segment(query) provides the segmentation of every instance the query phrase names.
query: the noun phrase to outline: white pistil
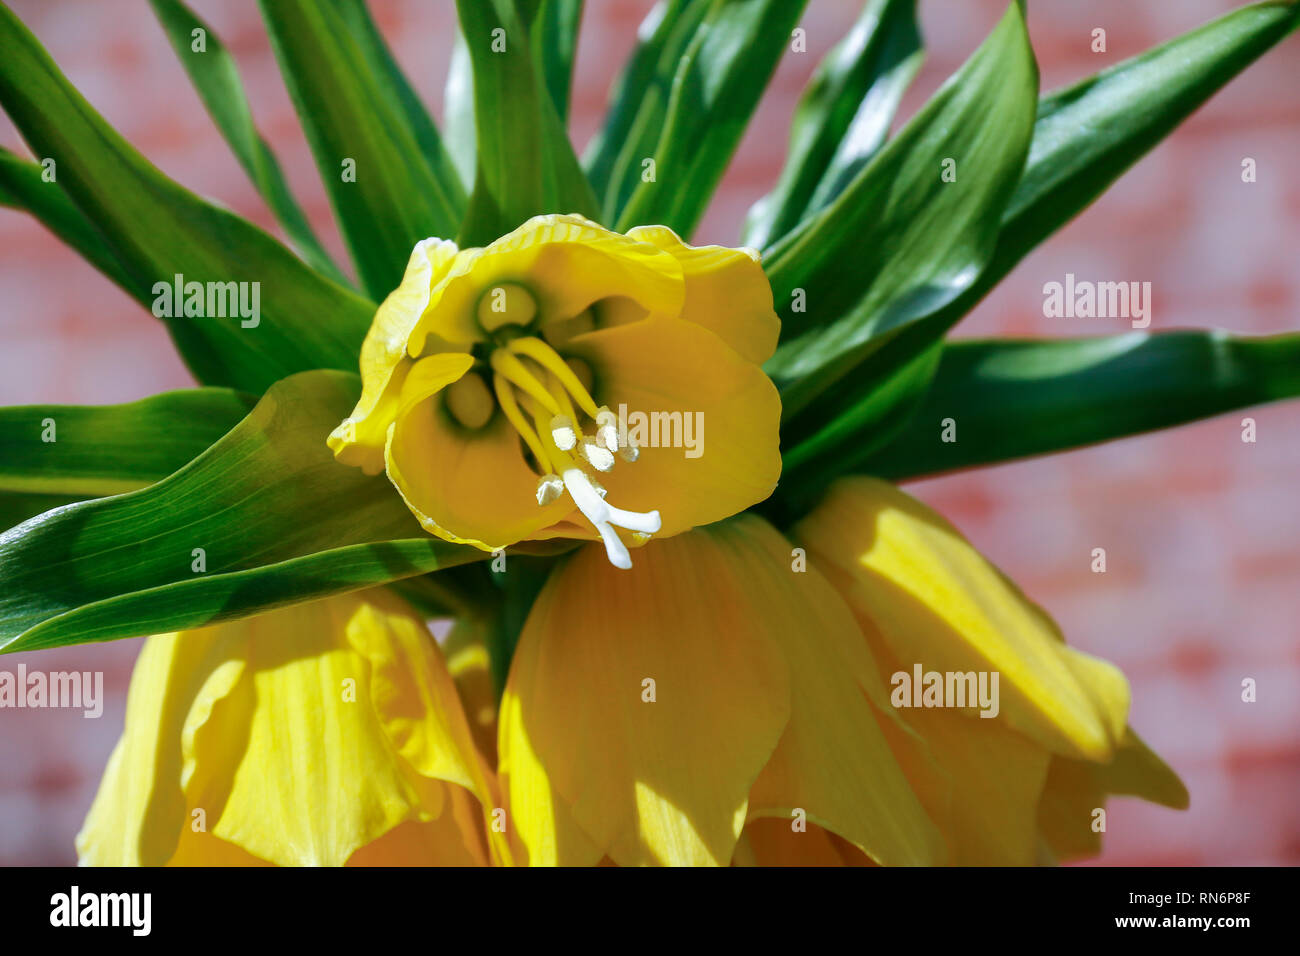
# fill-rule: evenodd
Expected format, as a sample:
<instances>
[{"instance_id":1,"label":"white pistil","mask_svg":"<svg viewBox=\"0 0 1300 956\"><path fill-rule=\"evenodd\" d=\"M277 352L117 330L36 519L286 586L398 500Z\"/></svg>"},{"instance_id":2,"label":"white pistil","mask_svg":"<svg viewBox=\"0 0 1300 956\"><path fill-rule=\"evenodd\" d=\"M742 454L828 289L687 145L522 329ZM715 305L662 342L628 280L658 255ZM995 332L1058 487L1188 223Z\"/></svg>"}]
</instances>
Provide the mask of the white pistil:
<instances>
[{"instance_id":1,"label":"white pistil","mask_svg":"<svg viewBox=\"0 0 1300 956\"><path fill-rule=\"evenodd\" d=\"M578 508L596 528L604 542L608 558L612 564L621 569L631 569L632 562L628 551L613 526L644 534L653 534L661 528L661 522L658 510L644 513L626 511L607 504L581 469L571 468L563 473L563 483Z\"/></svg>"},{"instance_id":2,"label":"white pistil","mask_svg":"<svg viewBox=\"0 0 1300 956\"><path fill-rule=\"evenodd\" d=\"M568 451L574 448L578 439L577 431L571 419L565 415L555 415L550 422L551 436L557 448L562 451Z\"/></svg>"}]
</instances>

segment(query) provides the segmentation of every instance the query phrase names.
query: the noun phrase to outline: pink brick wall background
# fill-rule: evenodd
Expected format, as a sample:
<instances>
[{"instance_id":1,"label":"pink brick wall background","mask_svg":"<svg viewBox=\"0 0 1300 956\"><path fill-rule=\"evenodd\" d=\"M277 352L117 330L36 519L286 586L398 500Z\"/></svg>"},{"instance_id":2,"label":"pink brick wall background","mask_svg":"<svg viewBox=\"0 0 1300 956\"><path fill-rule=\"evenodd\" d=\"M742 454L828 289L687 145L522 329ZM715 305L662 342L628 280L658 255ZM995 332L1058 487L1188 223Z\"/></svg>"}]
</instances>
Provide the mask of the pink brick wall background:
<instances>
[{"instance_id":1,"label":"pink brick wall background","mask_svg":"<svg viewBox=\"0 0 1300 956\"><path fill-rule=\"evenodd\" d=\"M1113 801L1104 863L1300 864L1300 447L1300 402L1254 409L1154 436L917 484L910 490L939 508L1059 620L1072 643L1120 663L1133 682L1133 723L1185 778L1193 807L1184 815L1126 800ZM962 335L1079 335L1124 331L1122 322L1041 317L1042 284L1074 271L1080 278L1150 280L1154 289L1154 327L1215 326L1238 332L1267 333L1297 328L1300 276L1295 266L1300 232L1300 39L1293 37L1228 87L1089 210L1023 263L959 328ZM0 404L118 402L192 384L160 324L25 216L0 210ZM72 80L109 121L169 175L274 231L272 219L217 135L144 0L9 0ZM122 722L125 691L138 640L5 658L5 668L103 669L109 701L100 721L61 711L0 712L0 863L72 863L72 841ZM1238 5L1228 0L1042 0L1031 5L1031 28L1047 90L1148 48ZM857 0L813 0L805 19L809 52L786 57L696 239L734 244L745 209L773 183L783 159L789 115L812 68L856 16ZM237 56L259 128L272 143L313 222L342 260L328 205L251 0L193 3ZM631 47L649 0L587 0L571 128L580 149L600 122L612 77ZM451 41L452 0L373 0L376 15L414 83L438 115ZM928 62L905 106L910 113L973 49L1002 12L1002 0L922 0ZM1103 576L1088 571L1091 548L1106 547L1110 570ZM1257 418L1258 443L1239 441L1241 414ZM1258 182L1242 184L1239 163L1248 155L1258 162ZM1109 52L1090 53L1090 31L1107 29ZM0 143L23 150L11 125L0 116ZM1259 702L1240 702L1243 677L1258 681Z\"/></svg>"}]
</instances>

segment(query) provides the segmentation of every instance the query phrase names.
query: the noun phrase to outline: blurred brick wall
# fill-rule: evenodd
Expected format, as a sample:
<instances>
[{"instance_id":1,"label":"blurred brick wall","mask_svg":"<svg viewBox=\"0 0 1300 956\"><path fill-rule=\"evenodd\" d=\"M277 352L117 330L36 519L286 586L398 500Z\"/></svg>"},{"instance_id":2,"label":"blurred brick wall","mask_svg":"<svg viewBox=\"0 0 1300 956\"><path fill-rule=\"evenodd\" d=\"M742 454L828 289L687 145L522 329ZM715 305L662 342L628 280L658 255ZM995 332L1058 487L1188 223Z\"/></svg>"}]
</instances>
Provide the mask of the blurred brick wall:
<instances>
[{"instance_id":1,"label":"blurred brick wall","mask_svg":"<svg viewBox=\"0 0 1300 956\"><path fill-rule=\"evenodd\" d=\"M1113 802L1104 863L1300 863L1300 493L1300 403L1257 408L1258 443L1241 443L1238 413L1169 432L1058 456L915 484L911 490L940 509L1059 619L1072 643L1120 663L1134 685L1133 723L1185 778L1192 792L1192 809L1183 815L1123 799ZM960 327L960 335L1079 335L1124 331L1123 322L1041 318L1042 285L1072 271L1081 278L1150 280L1154 289L1154 329L1200 325L1261 334L1297 327L1300 184L1294 174L1300 147L1300 40L1293 37L1222 92L1088 211L1024 262ZM118 402L191 383L160 324L26 217L0 210L0 404ZM170 176L274 231L273 222L206 116L144 0L9 0L73 81L110 122ZM127 681L139 640L4 658L4 668L103 669L109 701L102 720L59 711L0 711L0 863L72 862L72 840L121 725ZM1031 28L1047 90L1148 48L1238 5L1227 0L1042 0L1031 5ZM813 0L804 21L809 52L787 55L696 239L732 244L749 204L771 186L783 160L789 116L809 72L857 14L857 0ZM193 4L237 56L260 130L273 144L313 222L342 259L331 214L251 0L198 0ZM572 133L580 148L599 124L613 76L630 49L649 0L588 0L574 98ZM372 0L376 15L414 83L438 115L453 29L451 0ZM978 43L1002 12L1002 0L921 0L928 61L904 108L914 110ZM1242 184L1239 163L1246 155L1258 160L1258 182ZM1093 547L1108 551L1109 573L1089 573ZM1239 701L1244 676L1258 680L1258 703ZM1109 52L1090 53L1090 32L1107 29ZM11 125L0 116L0 143L22 149Z\"/></svg>"}]
</instances>

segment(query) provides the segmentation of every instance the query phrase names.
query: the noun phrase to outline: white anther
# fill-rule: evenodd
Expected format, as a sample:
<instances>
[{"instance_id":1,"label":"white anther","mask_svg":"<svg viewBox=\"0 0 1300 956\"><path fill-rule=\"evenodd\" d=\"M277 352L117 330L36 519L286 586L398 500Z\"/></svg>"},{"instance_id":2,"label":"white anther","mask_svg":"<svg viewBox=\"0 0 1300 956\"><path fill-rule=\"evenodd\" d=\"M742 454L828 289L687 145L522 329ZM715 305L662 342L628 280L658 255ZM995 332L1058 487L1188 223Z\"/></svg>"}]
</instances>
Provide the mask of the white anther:
<instances>
[{"instance_id":1,"label":"white anther","mask_svg":"<svg viewBox=\"0 0 1300 956\"><path fill-rule=\"evenodd\" d=\"M571 419L564 415L557 415L552 418L550 425L552 438L557 448L562 451L568 451L574 448L578 439L577 431Z\"/></svg>"},{"instance_id":2,"label":"white anther","mask_svg":"<svg viewBox=\"0 0 1300 956\"><path fill-rule=\"evenodd\" d=\"M613 454L619 450L619 433L617 417L607 407L603 406L597 411L595 422L597 426L596 435L597 443L605 448Z\"/></svg>"},{"instance_id":3,"label":"white anther","mask_svg":"<svg viewBox=\"0 0 1300 956\"><path fill-rule=\"evenodd\" d=\"M563 481L558 475L548 474L540 478L537 485L536 495L539 506L546 506L558 499L563 492L565 487Z\"/></svg>"},{"instance_id":4,"label":"white anther","mask_svg":"<svg viewBox=\"0 0 1300 956\"><path fill-rule=\"evenodd\" d=\"M619 450L619 455L625 462L632 463L636 461L639 457L639 447L629 438L626 445Z\"/></svg>"},{"instance_id":5,"label":"white anther","mask_svg":"<svg viewBox=\"0 0 1300 956\"><path fill-rule=\"evenodd\" d=\"M610 471L615 463L614 453L591 440L584 440L581 449L582 455L597 471L604 472Z\"/></svg>"}]
</instances>

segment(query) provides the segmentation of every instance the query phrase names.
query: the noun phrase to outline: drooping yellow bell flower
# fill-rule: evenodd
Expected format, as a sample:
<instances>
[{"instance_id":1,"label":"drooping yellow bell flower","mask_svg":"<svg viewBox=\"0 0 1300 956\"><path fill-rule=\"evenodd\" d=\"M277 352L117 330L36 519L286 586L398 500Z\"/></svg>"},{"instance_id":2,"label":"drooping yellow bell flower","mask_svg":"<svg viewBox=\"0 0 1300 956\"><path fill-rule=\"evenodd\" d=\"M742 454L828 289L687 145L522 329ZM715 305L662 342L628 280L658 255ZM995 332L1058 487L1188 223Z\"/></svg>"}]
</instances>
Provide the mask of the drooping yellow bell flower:
<instances>
[{"instance_id":1,"label":"drooping yellow bell flower","mask_svg":"<svg viewBox=\"0 0 1300 956\"><path fill-rule=\"evenodd\" d=\"M376 590L308 603L231 623L148 638L136 666L128 697L126 725L76 843L81 863L92 865L385 865L418 864L485 865L509 850L491 838L490 816L497 803L495 776L477 752L453 684L432 636L415 612L388 591Z\"/></svg>"},{"instance_id":2,"label":"drooping yellow bell flower","mask_svg":"<svg viewBox=\"0 0 1300 956\"><path fill-rule=\"evenodd\" d=\"M795 819L831 831L883 864L931 864L945 861L944 841L892 754L889 734L902 736L874 661L849 610L818 571L792 572L790 545L776 530L755 515L745 515L645 547L630 574L614 572L595 547L584 547L554 572L528 615L500 707L499 767L517 863L586 865L607 858L618 864L728 864L746 822L774 816L790 827Z\"/></svg>"},{"instance_id":3,"label":"drooping yellow bell flower","mask_svg":"<svg viewBox=\"0 0 1300 956\"><path fill-rule=\"evenodd\" d=\"M806 864L1029 864L1096 851L1094 821L1107 793L1134 794L1172 807L1186 806L1186 793L1176 776L1127 728L1129 686L1115 667L1066 647L1053 623L935 513L883 481L842 479L786 539L759 518L747 515L647 547L630 575L613 574L592 548L584 548L553 574L524 627L501 707L499 773L508 803L516 860L538 863ZM894 675L920 665L937 672L997 672L1001 677L997 711L896 707Z\"/></svg>"},{"instance_id":4,"label":"drooping yellow bell flower","mask_svg":"<svg viewBox=\"0 0 1300 956\"><path fill-rule=\"evenodd\" d=\"M622 236L576 215L537 217L486 247L460 250L452 242L428 239L414 249L401 285L380 306L361 353L362 395L354 411L328 438L338 460L387 475L425 529L446 539L493 551L527 539L601 537L612 564L630 568L628 549L657 534L666 537L737 513L769 496L780 472L778 393L759 366L775 349L779 324L766 278L753 251L687 246L666 227L640 227ZM698 448L664 447L664 432L672 431L678 444L688 422L707 425L707 438L696 434ZM666 426L651 432L658 441L642 448L634 418Z\"/></svg>"},{"instance_id":5,"label":"drooping yellow bell flower","mask_svg":"<svg viewBox=\"0 0 1300 956\"><path fill-rule=\"evenodd\" d=\"M962 864L1026 864L1048 858L1065 859L1100 849L1100 835L1093 827L1108 792L1135 795L1176 809L1187 806L1187 792L1177 777L1127 726L1130 692L1124 676L1114 666L1068 647L1052 619L984 558L942 517L887 482L857 476L836 482L819 505L790 532L851 608L872 653L887 673L912 673L917 666L939 673L995 672L1000 676L998 716L986 719L973 709L899 707L898 714L926 742L930 762L903 762L915 789L948 838L953 861Z\"/></svg>"}]
</instances>

